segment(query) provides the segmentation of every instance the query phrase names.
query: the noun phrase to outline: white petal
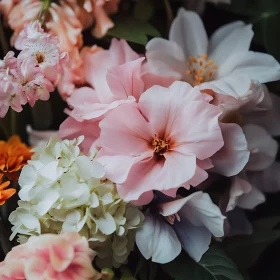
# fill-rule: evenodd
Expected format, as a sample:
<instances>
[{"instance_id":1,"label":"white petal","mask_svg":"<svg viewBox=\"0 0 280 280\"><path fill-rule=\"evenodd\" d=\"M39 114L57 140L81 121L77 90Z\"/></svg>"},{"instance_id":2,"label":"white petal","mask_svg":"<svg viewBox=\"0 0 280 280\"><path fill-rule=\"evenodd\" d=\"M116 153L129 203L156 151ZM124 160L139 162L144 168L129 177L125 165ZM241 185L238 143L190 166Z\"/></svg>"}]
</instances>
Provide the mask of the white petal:
<instances>
[{"instance_id":1,"label":"white petal","mask_svg":"<svg viewBox=\"0 0 280 280\"><path fill-rule=\"evenodd\" d=\"M186 58L189 58L189 56L197 56L202 55L207 53L208 39L203 23L201 19L197 13L191 11L187 11L181 8L178 13L177 17L174 20L171 26L169 37L170 40L177 43L181 47L184 52Z\"/></svg>"},{"instance_id":2,"label":"white petal","mask_svg":"<svg viewBox=\"0 0 280 280\"><path fill-rule=\"evenodd\" d=\"M78 171L81 177L85 179L94 178L100 178L104 177L105 173L105 171L103 167L99 162L92 160L91 160L86 156L79 156L76 161L77 167L78 167Z\"/></svg>"},{"instance_id":3,"label":"white petal","mask_svg":"<svg viewBox=\"0 0 280 280\"><path fill-rule=\"evenodd\" d=\"M180 221L182 222L177 222L174 226L174 228L182 245L183 248L189 255L191 257L196 261L199 262L204 253L208 250L211 240L211 234L209 230L207 228L203 227L198 227L191 224L190 222L186 221Z\"/></svg>"},{"instance_id":4,"label":"white petal","mask_svg":"<svg viewBox=\"0 0 280 280\"><path fill-rule=\"evenodd\" d=\"M155 38L150 40L146 46L146 55L148 63L147 69L153 73L162 75L167 76L176 76L179 78L184 75L187 70L186 59L182 50L177 44L177 43L169 41L165 39L159 38ZM162 69L166 69L163 72Z\"/></svg>"},{"instance_id":5,"label":"white petal","mask_svg":"<svg viewBox=\"0 0 280 280\"><path fill-rule=\"evenodd\" d=\"M262 53L254 52L250 51L248 52L236 53L229 58L226 63L225 63L219 67L218 72L219 77L234 76L240 76L244 75L252 80L255 80L261 83L264 83L279 80L280 78L280 66L276 59L275 59L270 55Z\"/></svg>"},{"instance_id":6,"label":"white petal","mask_svg":"<svg viewBox=\"0 0 280 280\"><path fill-rule=\"evenodd\" d=\"M207 89L211 89L215 92L220 94L227 95L231 96L237 99L241 97L245 96L250 89L251 82L250 78L246 75L242 76L230 76L220 77L215 80L208 82L203 83L199 86L200 90Z\"/></svg>"},{"instance_id":7,"label":"white petal","mask_svg":"<svg viewBox=\"0 0 280 280\"><path fill-rule=\"evenodd\" d=\"M228 205L227 205L226 209L227 213L228 211L232 211L236 206L238 203L239 198L243 195L250 192L252 189L253 188L251 184L247 181L239 176L234 176L232 179L232 183L230 188Z\"/></svg>"},{"instance_id":8,"label":"white petal","mask_svg":"<svg viewBox=\"0 0 280 280\"><path fill-rule=\"evenodd\" d=\"M37 173L34 169L34 167L30 165L25 165L27 166L24 166L21 172L19 179L19 184L21 187L28 186L33 186L37 178Z\"/></svg>"},{"instance_id":9,"label":"white petal","mask_svg":"<svg viewBox=\"0 0 280 280\"><path fill-rule=\"evenodd\" d=\"M224 142L224 146L215 154L211 158L214 168L211 170L228 177L233 176L237 174L244 168L247 163L249 159L250 153L247 146L247 142L242 130L242 129L239 125L231 123L225 124L220 122L220 126L222 131Z\"/></svg>"},{"instance_id":10,"label":"white petal","mask_svg":"<svg viewBox=\"0 0 280 280\"><path fill-rule=\"evenodd\" d=\"M224 221L225 217L222 214L218 206L213 203L208 193L199 192L192 196L192 197L179 212L179 215L183 215L187 219L195 226L205 226L214 236L218 237L222 237L224 234L223 225L224 227Z\"/></svg>"},{"instance_id":11,"label":"white petal","mask_svg":"<svg viewBox=\"0 0 280 280\"><path fill-rule=\"evenodd\" d=\"M181 245L178 239L176 234L170 225L169 225L160 217L157 218L149 215L145 218L143 226L136 232L136 243L139 249L142 254L146 259L150 259L152 257L152 262L163 263L167 263L173 260L180 254L181 250Z\"/></svg>"},{"instance_id":12,"label":"white petal","mask_svg":"<svg viewBox=\"0 0 280 280\"><path fill-rule=\"evenodd\" d=\"M278 149L278 145L277 141L272 138L262 127L255 125L249 124L242 127L248 143L248 148L251 152L249 161L246 166L246 170L255 171L259 171L264 169L270 166L275 160Z\"/></svg>"},{"instance_id":13,"label":"white petal","mask_svg":"<svg viewBox=\"0 0 280 280\"><path fill-rule=\"evenodd\" d=\"M241 22L235 22L223 26L214 33L210 39L209 44L209 49L208 51L210 59L212 59L215 61L215 65L221 66L224 63L230 58L232 54L242 52L248 51L254 34L252 30L252 25L246 25Z\"/></svg>"},{"instance_id":14,"label":"white petal","mask_svg":"<svg viewBox=\"0 0 280 280\"><path fill-rule=\"evenodd\" d=\"M247 209L252 209L256 207L258 205L265 202L265 197L263 193L259 190L257 188L253 187L251 191L249 193L245 194L244 194L238 199L238 203L237 204L240 208Z\"/></svg>"},{"instance_id":15,"label":"white petal","mask_svg":"<svg viewBox=\"0 0 280 280\"><path fill-rule=\"evenodd\" d=\"M113 233L116 229L116 226L114 218L108 213L105 213L104 218L98 218L94 219L94 220L101 232L107 235L109 235Z\"/></svg>"}]
</instances>

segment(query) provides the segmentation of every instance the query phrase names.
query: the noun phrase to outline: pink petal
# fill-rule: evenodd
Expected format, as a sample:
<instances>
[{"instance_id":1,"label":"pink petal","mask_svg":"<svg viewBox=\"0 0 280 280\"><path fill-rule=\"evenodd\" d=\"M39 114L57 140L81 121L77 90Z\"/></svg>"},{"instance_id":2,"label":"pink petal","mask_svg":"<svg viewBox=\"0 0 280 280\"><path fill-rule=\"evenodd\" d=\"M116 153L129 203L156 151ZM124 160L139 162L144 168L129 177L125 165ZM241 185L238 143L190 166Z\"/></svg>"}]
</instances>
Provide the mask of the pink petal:
<instances>
[{"instance_id":1,"label":"pink petal","mask_svg":"<svg viewBox=\"0 0 280 280\"><path fill-rule=\"evenodd\" d=\"M141 114L137 108L133 105L122 105L110 113L104 120L100 122L101 133L100 137L101 145L105 148L117 152L117 154L123 155L138 156L142 153L148 151L153 152L152 146L150 144L154 135L150 128L148 123Z\"/></svg>"},{"instance_id":2,"label":"pink petal","mask_svg":"<svg viewBox=\"0 0 280 280\"><path fill-rule=\"evenodd\" d=\"M129 96L134 96L138 100L144 89L144 84L141 78L141 64L145 58L139 58L139 59L120 65L112 67L108 70L107 79L108 84L113 94L115 99L125 99Z\"/></svg>"},{"instance_id":3,"label":"pink petal","mask_svg":"<svg viewBox=\"0 0 280 280\"><path fill-rule=\"evenodd\" d=\"M62 238L60 238L51 244L49 251L50 257L50 261L55 271L60 272L64 270L70 265L73 260L74 256L74 250L72 245L68 242Z\"/></svg>"},{"instance_id":4,"label":"pink petal","mask_svg":"<svg viewBox=\"0 0 280 280\"><path fill-rule=\"evenodd\" d=\"M80 148L81 148L83 152L85 152L89 151L90 147L96 142L99 136L100 132L99 124L99 120L94 120L79 122L74 119L70 117L68 117L60 126L58 133L58 137L71 140L78 137L82 135L86 136L85 137L84 141L80 144Z\"/></svg>"}]
</instances>

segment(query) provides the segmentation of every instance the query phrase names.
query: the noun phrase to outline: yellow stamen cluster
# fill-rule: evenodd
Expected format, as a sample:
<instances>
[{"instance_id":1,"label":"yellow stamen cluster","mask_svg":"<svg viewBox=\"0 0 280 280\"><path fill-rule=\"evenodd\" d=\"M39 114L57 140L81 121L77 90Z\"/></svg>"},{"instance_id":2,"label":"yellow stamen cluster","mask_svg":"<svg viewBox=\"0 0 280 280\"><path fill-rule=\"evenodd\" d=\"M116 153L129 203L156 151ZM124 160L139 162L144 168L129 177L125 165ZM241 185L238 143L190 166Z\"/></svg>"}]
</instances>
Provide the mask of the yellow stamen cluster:
<instances>
[{"instance_id":1,"label":"yellow stamen cluster","mask_svg":"<svg viewBox=\"0 0 280 280\"><path fill-rule=\"evenodd\" d=\"M189 69L186 74L187 74L190 81L193 86L201 84L201 83L209 81L213 79L213 76L215 72L218 68L218 66L214 65L214 60L208 60L208 56L209 55L205 54L200 56L195 57L191 56L190 55L189 60L187 63Z\"/></svg>"},{"instance_id":2,"label":"yellow stamen cluster","mask_svg":"<svg viewBox=\"0 0 280 280\"><path fill-rule=\"evenodd\" d=\"M154 148L154 152L160 155L162 155L168 150L170 145L168 141L160 139L156 136L155 137L152 141L151 144Z\"/></svg>"},{"instance_id":3,"label":"yellow stamen cluster","mask_svg":"<svg viewBox=\"0 0 280 280\"><path fill-rule=\"evenodd\" d=\"M43 63L45 61L45 57L44 54L43 54L39 52L38 51L35 55L36 57L36 61L37 59L38 64Z\"/></svg>"}]
</instances>

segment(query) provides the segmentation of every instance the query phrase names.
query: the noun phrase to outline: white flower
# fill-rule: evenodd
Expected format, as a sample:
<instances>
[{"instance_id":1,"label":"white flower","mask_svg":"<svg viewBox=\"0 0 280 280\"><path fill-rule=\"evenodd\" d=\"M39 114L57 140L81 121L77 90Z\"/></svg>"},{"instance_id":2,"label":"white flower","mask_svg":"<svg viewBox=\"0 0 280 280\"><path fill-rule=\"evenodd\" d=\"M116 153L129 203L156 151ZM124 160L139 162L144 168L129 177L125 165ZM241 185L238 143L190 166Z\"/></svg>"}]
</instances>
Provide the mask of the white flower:
<instances>
[{"instance_id":1,"label":"white flower","mask_svg":"<svg viewBox=\"0 0 280 280\"><path fill-rule=\"evenodd\" d=\"M201 90L210 89L217 93L225 95L229 95L237 99L245 96L250 88L252 80L260 83L264 83L280 79L280 64L270 55L257 52L249 51L250 44L254 34L251 25L246 25L240 21L228 24L220 28L208 39L201 19L196 13L180 9L178 14L172 24L168 40L157 38L152 39L146 46L146 54L148 62L148 69L153 72L161 75L174 77L179 80L184 80L194 86L197 85Z\"/></svg>"},{"instance_id":2,"label":"white flower","mask_svg":"<svg viewBox=\"0 0 280 280\"><path fill-rule=\"evenodd\" d=\"M126 261L127 257L133 248L135 237L135 229L142 225L143 215L137 208L121 200L117 193L115 184L104 177L105 173L102 165L94 160L96 152L92 150L88 156L81 153L79 147L84 137L79 137L78 139L61 141L52 137L45 146L39 146L34 149L35 154L22 171L19 180L21 188L19 192L19 207L8 217L13 226L11 240L19 232L19 242L24 242L28 236L37 235L44 233L77 232L84 236L91 242L92 248L101 248L99 259L106 255L106 266L118 266ZM115 241L121 239L122 243ZM132 244L127 240L132 240Z\"/></svg>"}]
</instances>

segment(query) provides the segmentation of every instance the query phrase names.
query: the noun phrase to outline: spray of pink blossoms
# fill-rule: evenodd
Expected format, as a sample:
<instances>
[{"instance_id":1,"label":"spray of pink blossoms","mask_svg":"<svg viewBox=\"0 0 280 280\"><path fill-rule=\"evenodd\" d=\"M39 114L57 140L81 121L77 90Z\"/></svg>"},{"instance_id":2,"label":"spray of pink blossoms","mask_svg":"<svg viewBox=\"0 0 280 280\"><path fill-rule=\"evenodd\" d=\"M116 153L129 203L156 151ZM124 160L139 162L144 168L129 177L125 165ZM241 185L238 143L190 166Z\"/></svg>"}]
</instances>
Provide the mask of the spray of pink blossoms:
<instances>
[{"instance_id":1,"label":"spray of pink blossoms","mask_svg":"<svg viewBox=\"0 0 280 280\"><path fill-rule=\"evenodd\" d=\"M16 49L20 50L19 56L15 57L15 52L9 51L2 61L0 59L0 117L4 118L10 106L14 111L18 112L22 111L22 105L29 103L32 107L37 100L49 100L49 93L53 91L60 75L63 63L68 57L67 53L60 53L59 41L43 30L38 20L24 25L24 29L20 33L15 43Z\"/></svg>"}]
</instances>

